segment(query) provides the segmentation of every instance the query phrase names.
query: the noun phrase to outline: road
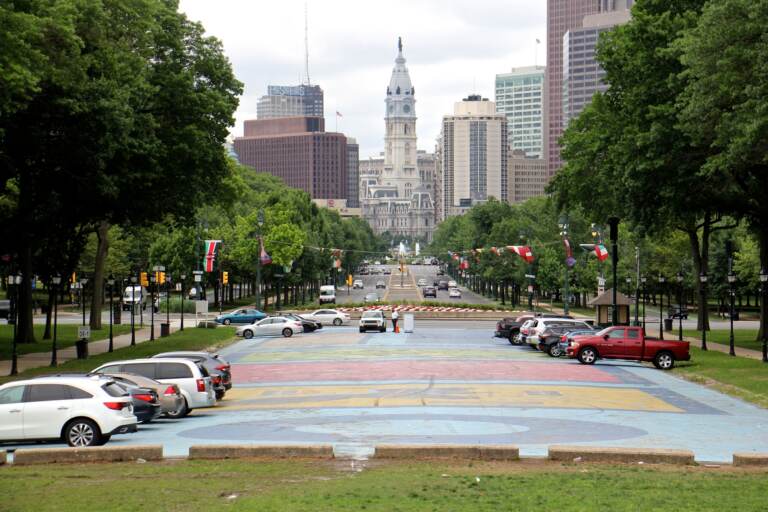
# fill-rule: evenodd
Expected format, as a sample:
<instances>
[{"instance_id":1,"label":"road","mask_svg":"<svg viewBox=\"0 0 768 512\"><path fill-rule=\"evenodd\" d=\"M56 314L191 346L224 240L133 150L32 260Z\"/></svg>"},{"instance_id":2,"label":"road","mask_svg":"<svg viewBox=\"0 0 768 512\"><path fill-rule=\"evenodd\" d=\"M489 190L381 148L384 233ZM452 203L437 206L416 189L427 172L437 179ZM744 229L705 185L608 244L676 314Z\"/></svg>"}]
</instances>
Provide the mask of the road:
<instances>
[{"instance_id":1,"label":"road","mask_svg":"<svg viewBox=\"0 0 768 512\"><path fill-rule=\"evenodd\" d=\"M516 444L524 456L542 456L550 444L588 444L609 446L693 449L697 460L727 462L735 451L768 452L768 411L638 363L615 361L586 366L569 359L557 359L492 337L492 322L419 321L413 334L359 333L354 325L332 328L288 338L256 338L239 342L220 352L232 363L234 386L217 408L195 411L184 420L159 420L134 434L113 437L110 446L163 443L166 455L185 455L191 445L256 443L277 444L331 443L339 456L367 457L377 443L471 444Z\"/></svg>"}]
</instances>

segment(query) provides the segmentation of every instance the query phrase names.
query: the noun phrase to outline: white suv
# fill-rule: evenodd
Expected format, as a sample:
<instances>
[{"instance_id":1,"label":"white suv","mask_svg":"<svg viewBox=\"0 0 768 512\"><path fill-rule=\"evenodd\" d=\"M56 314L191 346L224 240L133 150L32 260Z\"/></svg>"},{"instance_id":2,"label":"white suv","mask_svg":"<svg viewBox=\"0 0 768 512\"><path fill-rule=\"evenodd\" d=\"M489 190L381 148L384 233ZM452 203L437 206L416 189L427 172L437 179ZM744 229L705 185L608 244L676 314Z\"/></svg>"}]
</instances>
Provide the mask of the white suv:
<instances>
[{"instance_id":1,"label":"white suv","mask_svg":"<svg viewBox=\"0 0 768 512\"><path fill-rule=\"evenodd\" d=\"M137 418L133 415L132 397L112 379L96 376L91 377L73 376L53 376L11 382L0 386L0 441L62 440L75 447L97 446L106 443L113 435L137 431Z\"/></svg>"},{"instance_id":2,"label":"white suv","mask_svg":"<svg viewBox=\"0 0 768 512\"><path fill-rule=\"evenodd\" d=\"M173 418L180 418L186 416L192 409L212 407L216 405L216 400L210 376L205 368L191 360L180 358L165 358L161 359L141 359L111 362L97 368L91 373L102 374L130 373L153 379L165 384L176 384L180 390L183 398L183 405L176 412L166 414Z\"/></svg>"},{"instance_id":3,"label":"white suv","mask_svg":"<svg viewBox=\"0 0 768 512\"><path fill-rule=\"evenodd\" d=\"M386 332L386 321L384 314L381 310L371 310L367 311L364 311L359 322L359 332L362 333L370 329L374 329L382 332Z\"/></svg>"},{"instance_id":4,"label":"white suv","mask_svg":"<svg viewBox=\"0 0 768 512\"><path fill-rule=\"evenodd\" d=\"M567 318L547 317L535 318L529 327L527 338L523 341L534 348L538 346L539 340L538 336L544 332L548 326L568 326L572 325L574 329L588 329L591 327L583 320Z\"/></svg>"}]
</instances>

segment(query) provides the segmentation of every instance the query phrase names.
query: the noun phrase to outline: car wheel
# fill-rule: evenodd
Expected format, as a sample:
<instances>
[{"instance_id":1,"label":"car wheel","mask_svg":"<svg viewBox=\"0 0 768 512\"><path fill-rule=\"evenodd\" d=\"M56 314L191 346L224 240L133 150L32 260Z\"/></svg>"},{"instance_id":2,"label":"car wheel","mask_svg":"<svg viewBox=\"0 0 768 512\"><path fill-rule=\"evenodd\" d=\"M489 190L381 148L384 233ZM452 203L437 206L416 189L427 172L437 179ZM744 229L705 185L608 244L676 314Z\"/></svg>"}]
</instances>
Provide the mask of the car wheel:
<instances>
[{"instance_id":1,"label":"car wheel","mask_svg":"<svg viewBox=\"0 0 768 512\"><path fill-rule=\"evenodd\" d=\"M595 349L591 347L587 347L582 349L581 349L578 355L578 360L583 364L589 365L594 364L597 359L597 353Z\"/></svg>"},{"instance_id":2,"label":"car wheel","mask_svg":"<svg viewBox=\"0 0 768 512\"><path fill-rule=\"evenodd\" d=\"M223 322L223 324L228 326L229 324L230 326L231 320L229 319L224 319Z\"/></svg>"},{"instance_id":3,"label":"car wheel","mask_svg":"<svg viewBox=\"0 0 768 512\"><path fill-rule=\"evenodd\" d=\"M282 335L287 338L292 336L293 335L293 331L289 328L285 328L282 332Z\"/></svg>"},{"instance_id":4,"label":"car wheel","mask_svg":"<svg viewBox=\"0 0 768 512\"><path fill-rule=\"evenodd\" d=\"M366 332L365 331L363 328L359 328L359 332L362 333Z\"/></svg>"},{"instance_id":5,"label":"car wheel","mask_svg":"<svg viewBox=\"0 0 768 512\"><path fill-rule=\"evenodd\" d=\"M216 391L215 394L217 401L219 401L223 399L225 395L225 392L223 391Z\"/></svg>"},{"instance_id":6,"label":"car wheel","mask_svg":"<svg viewBox=\"0 0 768 512\"><path fill-rule=\"evenodd\" d=\"M342 320L338 318L337 318L333 320L333 324L334 326L338 326L342 325Z\"/></svg>"},{"instance_id":7,"label":"car wheel","mask_svg":"<svg viewBox=\"0 0 768 512\"><path fill-rule=\"evenodd\" d=\"M249 339L253 338L253 332L250 330L245 330L243 333L243 335L245 339Z\"/></svg>"},{"instance_id":8,"label":"car wheel","mask_svg":"<svg viewBox=\"0 0 768 512\"><path fill-rule=\"evenodd\" d=\"M81 418L74 420L67 425L64 430L64 439L70 447L81 447L98 446L102 437L99 428L92 420Z\"/></svg>"},{"instance_id":9,"label":"car wheel","mask_svg":"<svg viewBox=\"0 0 768 512\"><path fill-rule=\"evenodd\" d=\"M554 357L559 357L563 354L558 344L553 344L551 345L550 345L547 352L549 356Z\"/></svg>"},{"instance_id":10,"label":"car wheel","mask_svg":"<svg viewBox=\"0 0 768 512\"><path fill-rule=\"evenodd\" d=\"M165 416L172 419L179 419L184 417L188 415L190 411L187 404L186 398L182 397L182 403L177 410L168 412Z\"/></svg>"},{"instance_id":11,"label":"car wheel","mask_svg":"<svg viewBox=\"0 0 768 512\"><path fill-rule=\"evenodd\" d=\"M664 370L669 370L673 368L675 360L673 354L667 351L663 351L656 354L653 361L654 365L659 369Z\"/></svg>"},{"instance_id":12,"label":"car wheel","mask_svg":"<svg viewBox=\"0 0 768 512\"><path fill-rule=\"evenodd\" d=\"M386 326L382 327L381 326L380 331L381 333L385 333L386 331Z\"/></svg>"}]
</instances>

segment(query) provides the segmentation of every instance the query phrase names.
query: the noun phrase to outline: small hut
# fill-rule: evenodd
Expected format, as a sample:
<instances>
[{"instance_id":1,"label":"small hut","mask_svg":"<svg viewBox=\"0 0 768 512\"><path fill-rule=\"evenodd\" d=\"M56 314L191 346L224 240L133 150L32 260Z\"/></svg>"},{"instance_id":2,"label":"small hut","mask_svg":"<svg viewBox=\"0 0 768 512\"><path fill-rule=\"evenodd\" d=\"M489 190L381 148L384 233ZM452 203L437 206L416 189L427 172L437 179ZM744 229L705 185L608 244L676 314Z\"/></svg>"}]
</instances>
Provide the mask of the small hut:
<instances>
[{"instance_id":1,"label":"small hut","mask_svg":"<svg viewBox=\"0 0 768 512\"><path fill-rule=\"evenodd\" d=\"M595 321L597 325L610 325L612 318L612 289L607 289L600 295L588 302L588 305L596 307L596 312ZM619 291L616 294L616 299L618 311L618 323L621 325L628 325L630 321L630 305L634 303L631 299Z\"/></svg>"}]
</instances>

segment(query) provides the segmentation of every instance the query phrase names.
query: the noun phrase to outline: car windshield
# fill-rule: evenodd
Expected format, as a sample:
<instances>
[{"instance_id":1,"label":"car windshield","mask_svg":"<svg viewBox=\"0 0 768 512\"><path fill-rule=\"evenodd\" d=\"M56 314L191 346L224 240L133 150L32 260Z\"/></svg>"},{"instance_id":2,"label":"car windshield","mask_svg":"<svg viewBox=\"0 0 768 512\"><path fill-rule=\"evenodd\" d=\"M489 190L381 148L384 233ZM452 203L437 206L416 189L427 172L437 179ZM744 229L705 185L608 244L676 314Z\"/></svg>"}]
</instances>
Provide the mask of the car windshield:
<instances>
[{"instance_id":1,"label":"car windshield","mask_svg":"<svg viewBox=\"0 0 768 512\"><path fill-rule=\"evenodd\" d=\"M321 290L320 295L323 296L327 296L334 295L335 293L334 291L328 290Z\"/></svg>"},{"instance_id":2,"label":"car windshield","mask_svg":"<svg viewBox=\"0 0 768 512\"><path fill-rule=\"evenodd\" d=\"M365 311L367 312L363 312L362 317L363 318L380 318L383 314L379 311Z\"/></svg>"}]
</instances>

